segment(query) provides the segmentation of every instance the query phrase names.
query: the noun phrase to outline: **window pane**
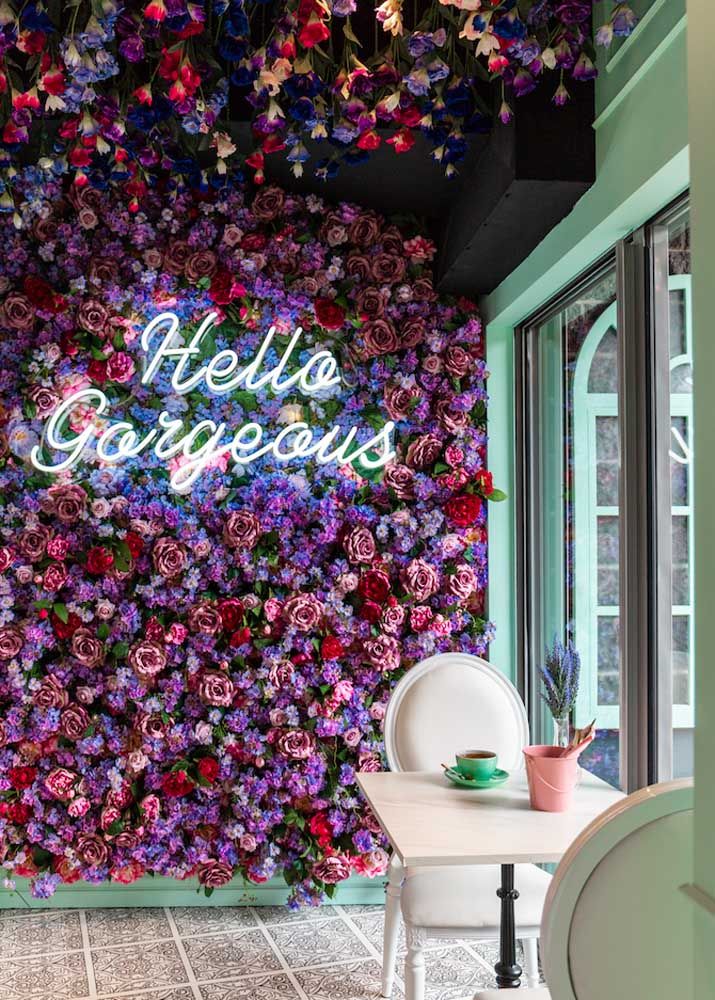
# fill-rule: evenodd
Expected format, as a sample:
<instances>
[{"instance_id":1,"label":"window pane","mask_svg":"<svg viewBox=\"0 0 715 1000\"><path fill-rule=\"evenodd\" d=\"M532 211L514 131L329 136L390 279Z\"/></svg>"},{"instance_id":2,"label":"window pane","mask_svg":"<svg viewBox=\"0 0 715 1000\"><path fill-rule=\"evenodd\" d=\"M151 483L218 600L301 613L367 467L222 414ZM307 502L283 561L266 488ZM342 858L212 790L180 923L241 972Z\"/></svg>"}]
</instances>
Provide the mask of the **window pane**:
<instances>
[{"instance_id":1,"label":"window pane","mask_svg":"<svg viewBox=\"0 0 715 1000\"><path fill-rule=\"evenodd\" d=\"M671 503L673 507L689 506L689 476L690 472L689 429L688 416L671 416L671 425L670 458L671 482Z\"/></svg>"},{"instance_id":2,"label":"window pane","mask_svg":"<svg viewBox=\"0 0 715 1000\"><path fill-rule=\"evenodd\" d=\"M619 441L618 418L614 416L596 416L597 496L597 505L602 506L618 506L619 470Z\"/></svg>"},{"instance_id":3,"label":"window pane","mask_svg":"<svg viewBox=\"0 0 715 1000\"><path fill-rule=\"evenodd\" d=\"M690 602L689 532L689 517L685 515L674 515L672 519L672 602L674 606L687 606Z\"/></svg>"},{"instance_id":4,"label":"window pane","mask_svg":"<svg viewBox=\"0 0 715 1000\"><path fill-rule=\"evenodd\" d=\"M619 598L619 558L618 517L614 516L598 517L597 531L598 535L597 548L598 570L598 604L604 606L618 606Z\"/></svg>"},{"instance_id":5,"label":"window pane","mask_svg":"<svg viewBox=\"0 0 715 1000\"><path fill-rule=\"evenodd\" d=\"M589 374L588 393L616 393L618 389L617 340L616 329L611 327L603 336L594 355Z\"/></svg>"},{"instance_id":6,"label":"window pane","mask_svg":"<svg viewBox=\"0 0 715 1000\"><path fill-rule=\"evenodd\" d=\"M619 621L617 617L599 617L597 628L598 656L598 704L604 706L617 706L619 702L620 690L619 657Z\"/></svg>"},{"instance_id":7,"label":"window pane","mask_svg":"<svg viewBox=\"0 0 715 1000\"><path fill-rule=\"evenodd\" d=\"M671 359L684 355L687 349L686 324L686 301L684 288L671 288L669 292L669 332L670 354Z\"/></svg>"},{"instance_id":8,"label":"window pane","mask_svg":"<svg viewBox=\"0 0 715 1000\"><path fill-rule=\"evenodd\" d=\"M691 701L690 692L690 616L673 616L672 633L673 700L673 705L689 705Z\"/></svg>"}]
</instances>

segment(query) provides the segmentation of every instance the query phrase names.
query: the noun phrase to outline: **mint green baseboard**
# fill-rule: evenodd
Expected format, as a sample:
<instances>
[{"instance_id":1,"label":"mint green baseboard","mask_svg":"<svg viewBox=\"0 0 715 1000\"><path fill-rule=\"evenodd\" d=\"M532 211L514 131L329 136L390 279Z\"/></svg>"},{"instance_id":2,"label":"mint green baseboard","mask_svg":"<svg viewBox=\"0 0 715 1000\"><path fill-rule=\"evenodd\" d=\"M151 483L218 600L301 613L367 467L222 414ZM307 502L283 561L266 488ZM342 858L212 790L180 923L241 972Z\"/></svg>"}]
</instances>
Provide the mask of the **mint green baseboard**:
<instances>
[{"instance_id":1,"label":"mint green baseboard","mask_svg":"<svg viewBox=\"0 0 715 1000\"><path fill-rule=\"evenodd\" d=\"M287 901L288 889L282 879L273 879L261 885L246 884L239 879L217 890L208 899L202 890L197 892L198 884L195 879L180 881L162 877L145 877L130 885L108 884L90 885L83 882L60 886L50 899L33 899L28 879L15 878L16 887L14 891L0 889L0 909L17 908L45 909L50 908L95 908L126 907L253 906L282 905ZM384 903L385 880L353 876L338 887L332 902L344 905Z\"/></svg>"}]
</instances>

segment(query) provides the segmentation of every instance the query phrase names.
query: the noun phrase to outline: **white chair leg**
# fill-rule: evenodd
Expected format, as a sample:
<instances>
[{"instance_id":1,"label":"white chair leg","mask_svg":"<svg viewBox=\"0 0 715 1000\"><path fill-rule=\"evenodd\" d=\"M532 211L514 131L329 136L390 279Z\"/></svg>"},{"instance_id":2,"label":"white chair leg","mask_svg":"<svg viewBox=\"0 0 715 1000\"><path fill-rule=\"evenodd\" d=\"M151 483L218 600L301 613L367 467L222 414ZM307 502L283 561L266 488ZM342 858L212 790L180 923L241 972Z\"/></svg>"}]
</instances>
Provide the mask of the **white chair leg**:
<instances>
[{"instance_id":1,"label":"white chair leg","mask_svg":"<svg viewBox=\"0 0 715 1000\"><path fill-rule=\"evenodd\" d=\"M423 928L406 925L407 947L407 953L405 961L405 1000L424 1000L425 994L425 963L423 950L426 939L426 935Z\"/></svg>"},{"instance_id":2,"label":"white chair leg","mask_svg":"<svg viewBox=\"0 0 715 1000\"><path fill-rule=\"evenodd\" d=\"M401 919L400 902L401 885L404 874L403 869L394 863L390 867L385 899L381 997L388 998L392 996L395 972L400 924Z\"/></svg>"},{"instance_id":3,"label":"white chair leg","mask_svg":"<svg viewBox=\"0 0 715 1000\"><path fill-rule=\"evenodd\" d=\"M524 952L524 971L528 988L534 988L538 987L540 982L538 958L538 940L535 938L528 938L522 940Z\"/></svg>"}]
</instances>

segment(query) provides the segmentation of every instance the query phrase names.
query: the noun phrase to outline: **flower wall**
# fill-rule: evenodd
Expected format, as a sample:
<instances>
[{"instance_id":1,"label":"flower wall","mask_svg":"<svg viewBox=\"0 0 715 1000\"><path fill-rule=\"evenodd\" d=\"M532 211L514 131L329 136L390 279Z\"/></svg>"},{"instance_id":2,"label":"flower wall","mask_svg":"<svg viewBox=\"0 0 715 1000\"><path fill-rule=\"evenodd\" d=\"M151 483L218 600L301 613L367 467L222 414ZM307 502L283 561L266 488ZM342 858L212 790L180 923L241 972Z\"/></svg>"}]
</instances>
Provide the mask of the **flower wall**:
<instances>
[{"instance_id":1,"label":"flower wall","mask_svg":"<svg viewBox=\"0 0 715 1000\"><path fill-rule=\"evenodd\" d=\"M430 240L361 209L262 188L249 205L239 189L222 198L154 191L134 213L110 193L53 182L39 194L31 179L15 182L21 229L4 217L0 269L1 392L4 429L0 462L0 858L9 875L31 876L36 896L49 896L60 882L131 882L148 872L198 880L208 891L239 875L255 883L283 873L297 902L317 902L351 873L383 875L387 847L355 784L356 772L383 767L382 721L392 685L412 663L449 648L484 654L492 630L483 613L486 581L486 500L501 498L486 469L485 395L481 327L472 302L440 299L432 285ZM188 492L172 490L170 479L188 461L184 452L164 460L148 450L120 464L99 461L96 435L119 418L146 432L161 410L186 429L221 425L229 436L250 421L270 437L299 425L317 435L354 429L363 443L392 420L395 457L380 468L354 462L279 461L271 451L243 466L224 451L205 464ZM177 315L185 342L211 310L217 318L197 363L227 349L253 359L270 326L277 330L263 363L274 367L298 325L304 331L288 368L296 368L326 349L340 362L340 379L328 389L213 393L203 384L179 395L171 384L175 363L167 358L149 384L141 381L149 359L141 335L148 322L166 310ZM34 450L49 465L62 458L48 446L47 424L64 400L91 389L105 394L106 412L89 396L71 408L64 432L88 437L76 464L60 473L40 472L29 459Z\"/></svg>"}]
</instances>

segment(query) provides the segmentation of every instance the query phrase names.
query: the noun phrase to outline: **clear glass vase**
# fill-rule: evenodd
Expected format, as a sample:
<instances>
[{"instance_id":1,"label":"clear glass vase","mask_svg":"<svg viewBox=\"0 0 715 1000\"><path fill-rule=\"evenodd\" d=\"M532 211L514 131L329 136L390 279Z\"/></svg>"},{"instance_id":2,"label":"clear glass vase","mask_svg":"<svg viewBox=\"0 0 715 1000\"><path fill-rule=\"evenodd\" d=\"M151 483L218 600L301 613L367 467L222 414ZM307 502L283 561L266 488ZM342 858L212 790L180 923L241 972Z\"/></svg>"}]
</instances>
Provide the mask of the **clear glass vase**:
<instances>
[{"instance_id":1,"label":"clear glass vase","mask_svg":"<svg viewBox=\"0 0 715 1000\"><path fill-rule=\"evenodd\" d=\"M554 733L555 745L564 748L568 747L570 742L570 718L568 714L554 719Z\"/></svg>"}]
</instances>

